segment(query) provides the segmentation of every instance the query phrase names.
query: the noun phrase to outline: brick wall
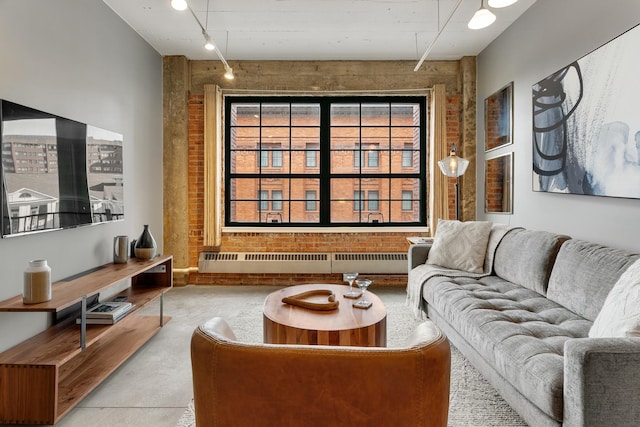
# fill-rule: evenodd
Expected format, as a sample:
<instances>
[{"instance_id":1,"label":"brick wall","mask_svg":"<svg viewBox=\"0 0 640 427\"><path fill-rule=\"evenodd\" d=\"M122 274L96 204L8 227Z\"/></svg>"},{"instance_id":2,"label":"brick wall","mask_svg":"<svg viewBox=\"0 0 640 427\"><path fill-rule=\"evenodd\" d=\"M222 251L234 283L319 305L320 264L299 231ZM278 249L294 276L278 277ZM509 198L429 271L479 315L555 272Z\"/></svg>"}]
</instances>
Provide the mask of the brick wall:
<instances>
[{"instance_id":1,"label":"brick wall","mask_svg":"<svg viewBox=\"0 0 640 427\"><path fill-rule=\"evenodd\" d=\"M265 251L272 252L403 252L409 248L405 237L418 235L414 232L372 233L253 233L223 232L221 247L217 248L208 248L203 245L204 206L204 97L200 94L190 94L189 99L189 185L189 264L193 266L198 265L199 254L202 250L257 252ZM321 275L263 274L234 274L190 273L189 283L208 285L278 285L283 286L304 283L321 282L338 283L342 282L341 274ZM459 139L459 119L460 99L459 95L449 95L448 100L447 125L447 135L448 141L457 143ZM406 286L406 275L379 275L374 277L374 285ZM453 180L451 180L450 203L451 217L455 217L453 191Z\"/></svg>"},{"instance_id":2,"label":"brick wall","mask_svg":"<svg viewBox=\"0 0 640 427\"><path fill-rule=\"evenodd\" d=\"M460 139L460 95L458 94L447 96L447 109L446 113L447 133L447 144L450 149L452 144L456 144L457 150L461 148L459 143ZM455 179L451 178L447 178L449 188L448 189L448 198L449 218L454 219L456 218L455 204ZM462 157L462 153L458 151L458 155Z\"/></svg>"}]
</instances>

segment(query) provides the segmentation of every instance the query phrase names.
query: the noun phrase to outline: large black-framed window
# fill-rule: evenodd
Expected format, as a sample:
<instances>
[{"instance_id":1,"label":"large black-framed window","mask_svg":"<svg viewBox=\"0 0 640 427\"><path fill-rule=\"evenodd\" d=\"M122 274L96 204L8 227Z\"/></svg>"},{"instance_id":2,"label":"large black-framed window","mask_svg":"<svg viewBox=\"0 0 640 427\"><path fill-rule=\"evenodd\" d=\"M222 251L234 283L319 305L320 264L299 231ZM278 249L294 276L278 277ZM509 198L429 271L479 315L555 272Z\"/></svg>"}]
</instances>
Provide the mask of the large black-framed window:
<instances>
[{"instance_id":1,"label":"large black-framed window","mask_svg":"<svg viewBox=\"0 0 640 427\"><path fill-rule=\"evenodd\" d=\"M427 116L425 96L294 97L226 96L225 101L225 226L320 226L402 226L427 225ZM272 220L275 211L280 221Z\"/></svg>"}]
</instances>

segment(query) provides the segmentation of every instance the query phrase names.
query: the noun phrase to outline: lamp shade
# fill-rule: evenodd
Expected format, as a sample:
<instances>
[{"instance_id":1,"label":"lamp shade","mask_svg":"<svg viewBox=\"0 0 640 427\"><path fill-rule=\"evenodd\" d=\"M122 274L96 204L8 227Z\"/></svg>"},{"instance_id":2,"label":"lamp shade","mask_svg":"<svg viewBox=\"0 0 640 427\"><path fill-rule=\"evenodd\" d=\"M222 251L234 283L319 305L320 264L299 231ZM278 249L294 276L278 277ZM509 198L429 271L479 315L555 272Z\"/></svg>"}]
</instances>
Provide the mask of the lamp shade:
<instances>
[{"instance_id":1,"label":"lamp shade","mask_svg":"<svg viewBox=\"0 0 640 427\"><path fill-rule=\"evenodd\" d=\"M455 145L451 151L449 156L437 162L443 174L449 177L454 177L456 178L464 174L469 164L469 161L457 156L455 150Z\"/></svg>"},{"instance_id":2,"label":"lamp shade","mask_svg":"<svg viewBox=\"0 0 640 427\"><path fill-rule=\"evenodd\" d=\"M509 6L518 1L516 0L488 0L488 5L493 8L501 8Z\"/></svg>"},{"instance_id":3,"label":"lamp shade","mask_svg":"<svg viewBox=\"0 0 640 427\"><path fill-rule=\"evenodd\" d=\"M479 8L476 12L471 19L468 24L468 28L473 29L481 29L489 26L496 20L496 16L489 10L484 8Z\"/></svg>"}]
</instances>

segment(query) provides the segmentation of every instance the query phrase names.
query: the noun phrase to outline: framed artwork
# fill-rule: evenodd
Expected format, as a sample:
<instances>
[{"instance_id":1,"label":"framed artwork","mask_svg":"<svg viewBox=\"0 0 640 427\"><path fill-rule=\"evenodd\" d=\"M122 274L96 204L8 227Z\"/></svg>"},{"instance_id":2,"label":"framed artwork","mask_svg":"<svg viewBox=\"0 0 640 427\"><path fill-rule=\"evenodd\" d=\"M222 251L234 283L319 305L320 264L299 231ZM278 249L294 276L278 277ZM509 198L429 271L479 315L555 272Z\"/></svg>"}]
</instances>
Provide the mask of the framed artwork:
<instances>
[{"instance_id":1,"label":"framed artwork","mask_svg":"<svg viewBox=\"0 0 640 427\"><path fill-rule=\"evenodd\" d=\"M485 164L485 213L513 213L513 152L509 153L486 159Z\"/></svg>"},{"instance_id":2,"label":"framed artwork","mask_svg":"<svg viewBox=\"0 0 640 427\"><path fill-rule=\"evenodd\" d=\"M485 151L489 151L512 143L513 121L513 81L485 99Z\"/></svg>"},{"instance_id":3,"label":"framed artwork","mask_svg":"<svg viewBox=\"0 0 640 427\"><path fill-rule=\"evenodd\" d=\"M533 190L537 191L628 198L640 198L640 87L638 80L640 61L637 52L640 41L640 26L636 26L578 60L567 65L532 86L533 116Z\"/></svg>"}]
</instances>

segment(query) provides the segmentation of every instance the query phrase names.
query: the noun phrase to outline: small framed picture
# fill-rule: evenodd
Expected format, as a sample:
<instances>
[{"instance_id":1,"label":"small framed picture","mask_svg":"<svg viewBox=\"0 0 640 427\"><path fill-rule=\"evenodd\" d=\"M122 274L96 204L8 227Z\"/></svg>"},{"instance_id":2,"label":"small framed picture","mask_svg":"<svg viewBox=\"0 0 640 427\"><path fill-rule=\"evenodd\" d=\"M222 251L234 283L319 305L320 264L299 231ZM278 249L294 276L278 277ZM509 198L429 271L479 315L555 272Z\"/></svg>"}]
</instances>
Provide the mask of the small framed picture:
<instances>
[{"instance_id":1,"label":"small framed picture","mask_svg":"<svg viewBox=\"0 0 640 427\"><path fill-rule=\"evenodd\" d=\"M513 152L486 159L485 164L485 213L496 213L511 214L513 211Z\"/></svg>"},{"instance_id":2,"label":"small framed picture","mask_svg":"<svg viewBox=\"0 0 640 427\"><path fill-rule=\"evenodd\" d=\"M485 99L485 151L489 151L512 143L513 123L513 81Z\"/></svg>"}]
</instances>

